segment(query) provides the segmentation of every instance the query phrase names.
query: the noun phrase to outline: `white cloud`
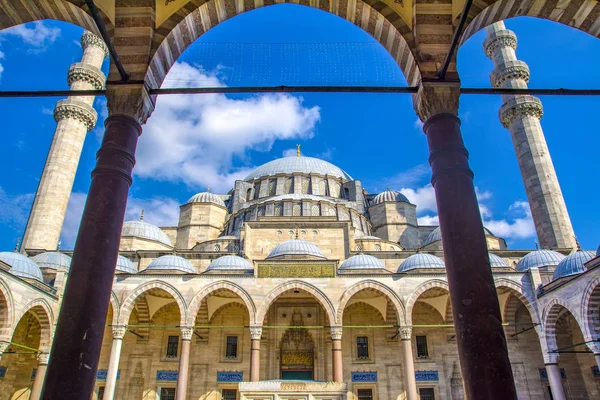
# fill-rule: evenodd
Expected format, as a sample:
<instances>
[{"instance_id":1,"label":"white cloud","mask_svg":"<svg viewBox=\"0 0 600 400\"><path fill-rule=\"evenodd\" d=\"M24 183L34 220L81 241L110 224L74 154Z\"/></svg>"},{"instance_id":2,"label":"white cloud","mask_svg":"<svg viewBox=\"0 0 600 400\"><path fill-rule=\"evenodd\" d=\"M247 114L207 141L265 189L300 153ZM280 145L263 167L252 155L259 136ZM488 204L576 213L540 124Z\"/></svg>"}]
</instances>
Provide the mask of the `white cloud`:
<instances>
[{"instance_id":1,"label":"white cloud","mask_svg":"<svg viewBox=\"0 0 600 400\"><path fill-rule=\"evenodd\" d=\"M313 136L313 130L320 118L320 110L316 106L308 108L302 105L303 99L285 94L265 94L242 99L229 98L221 94L199 95L171 95L159 97L155 111L145 126L138 146L135 172L138 176L160 180L181 181L192 187L199 188L209 186L215 191L228 191L236 179L243 179L250 168L232 168L233 157L243 157L246 150L251 149L262 151L270 150L275 140L306 139ZM176 63L170 71L168 81L173 84L195 86L199 81L208 86L223 86L217 75L186 63Z\"/></svg>"},{"instance_id":2,"label":"white cloud","mask_svg":"<svg viewBox=\"0 0 600 400\"><path fill-rule=\"evenodd\" d=\"M0 186L0 224L8 226L17 231L21 234L25 228L30 208L34 198L34 193L19 194L13 195L6 193Z\"/></svg>"},{"instance_id":3,"label":"white cloud","mask_svg":"<svg viewBox=\"0 0 600 400\"><path fill-rule=\"evenodd\" d=\"M522 201L518 201L509 206L509 212L513 212L514 218L497 220L484 218L484 225L496 235L500 237L515 239L523 239L536 237L535 227L532 218L530 208L528 202Z\"/></svg>"},{"instance_id":4,"label":"white cloud","mask_svg":"<svg viewBox=\"0 0 600 400\"><path fill-rule=\"evenodd\" d=\"M52 109L46 107L42 107L42 114L47 115L54 115L54 113Z\"/></svg>"},{"instance_id":5,"label":"white cloud","mask_svg":"<svg viewBox=\"0 0 600 400\"><path fill-rule=\"evenodd\" d=\"M1 35L18 37L22 42L30 47L29 51L35 53L42 52L46 50L48 46L54 43L58 37L60 37L61 32L59 28L47 26L44 22L38 21L33 22L16 26L3 31Z\"/></svg>"},{"instance_id":6,"label":"white cloud","mask_svg":"<svg viewBox=\"0 0 600 400\"><path fill-rule=\"evenodd\" d=\"M418 116L413 125L416 130L422 131L424 124L420 119Z\"/></svg>"},{"instance_id":7,"label":"white cloud","mask_svg":"<svg viewBox=\"0 0 600 400\"><path fill-rule=\"evenodd\" d=\"M297 155L297 149L295 148L289 148L291 149L287 149L282 152L282 156L285 157L291 157Z\"/></svg>"},{"instance_id":8,"label":"white cloud","mask_svg":"<svg viewBox=\"0 0 600 400\"><path fill-rule=\"evenodd\" d=\"M439 217L436 215L426 215L417 218L418 225L423 226L431 225L432 226L438 226L439 224Z\"/></svg>"},{"instance_id":9,"label":"white cloud","mask_svg":"<svg viewBox=\"0 0 600 400\"><path fill-rule=\"evenodd\" d=\"M422 212L428 211L432 211L437 212L437 208L434 189L430 183L424 186L416 189L406 188L400 189L400 192L406 196L412 204L417 205L417 211Z\"/></svg>"},{"instance_id":10,"label":"white cloud","mask_svg":"<svg viewBox=\"0 0 600 400\"><path fill-rule=\"evenodd\" d=\"M394 190L397 188L402 188L413 187L422 183L424 178L428 177L431 173L430 167L426 164L420 164L413 167L406 171L401 172L389 178L383 179L382 184Z\"/></svg>"}]
</instances>

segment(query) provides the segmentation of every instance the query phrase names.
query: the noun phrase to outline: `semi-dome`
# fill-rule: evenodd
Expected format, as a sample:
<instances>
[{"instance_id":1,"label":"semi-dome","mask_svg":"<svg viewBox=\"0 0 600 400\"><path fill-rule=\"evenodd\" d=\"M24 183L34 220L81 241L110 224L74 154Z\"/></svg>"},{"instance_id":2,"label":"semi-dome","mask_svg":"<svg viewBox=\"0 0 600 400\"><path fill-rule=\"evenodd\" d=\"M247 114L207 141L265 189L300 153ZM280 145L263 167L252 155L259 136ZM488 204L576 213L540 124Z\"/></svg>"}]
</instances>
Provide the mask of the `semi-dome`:
<instances>
[{"instance_id":1,"label":"semi-dome","mask_svg":"<svg viewBox=\"0 0 600 400\"><path fill-rule=\"evenodd\" d=\"M9 265L12 268L8 271L16 276L24 278L33 279L43 282L43 275L38 265L34 261L22 254L15 252L0 252L0 260Z\"/></svg>"},{"instance_id":2,"label":"semi-dome","mask_svg":"<svg viewBox=\"0 0 600 400\"><path fill-rule=\"evenodd\" d=\"M128 221L124 222L122 232L122 237L133 237L157 241L158 242L168 246L173 246L169 238L164 231L163 231L158 227L142 220L137 221Z\"/></svg>"},{"instance_id":3,"label":"semi-dome","mask_svg":"<svg viewBox=\"0 0 600 400\"><path fill-rule=\"evenodd\" d=\"M536 250L531 252L526 255L516 264L515 269L520 272L525 272L532 268L538 268L552 266L556 266L566 258L563 254L550 250L540 249L542 250Z\"/></svg>"},{"instance_id":4,"label":"semi-dome","mask_svg":"<svg viewBox=\"0 0 600 400\"><path fill-rule=\"evenodd\" d=\"M45 268L55 270L69 270L71 262L71 257L65 254L58 252L45 252L32 257L32 260L41 268Z\"/></svg>"},{"instance_id":5,"label":"semi-dome","mask_svg":"<svg viewBox=\"0 0 600 400\"><path fill-rule=\"evenodd\" d=\"M595 257L594 251L578 251L571 254L566 257L559 263L554 272L553 276L553 280L563 277L574 275L584 272L586 269L584 264L590 260Z\"/></svg>"},{"instance_id":6,"label":"semi-dome","mask_svg":"<svg viewBox=\"0 0 600 400\"><path fill-rule=\"evenodd\" d=\"M127 258L123 256L119 255L118 258L116 266L116 272L127 273L137 273L138 271L135 265Z\"/></svg>"},{"instance_id":7,"label":"semi-dome","mask_svg":"<svg viewBox=\"0 0 600 400\"><path fill-rule=\"evenodd\" d=\"M195 270L192 264L184 258L179 256L171 255L166 255L158 258L152 261L145 270L161 270L178 271L186 273L195 273Z\"/></svg>"},{"instance_id":8,"label":"semi-dome","mask_svg":"<svg viewBox=\"0 0 600 400\"><path fill-rule=\"evenodd\" d=\"M442 240L441 233L441 228L438 226L429 234L423 245L424 246ZM495 236L488 228L484 227L485 235L488 236Z\"/></svg>"},{"instance_id":9,"label":"semi-dome","mask_svg":"<svg viewBox=\"0 0 600 400\"><path fill-rule=\"evenodd\" d=\"M492 268L509 268L509 266L507 262L502 258L494 254L489 253L489 258L490 264Z\"/></svg>"},{"instance_id":10,"label":"semi-dome","mask_svg":"<svg viewBox=\"0 0 600 400\"><path fill-rule=\"evenodd\" d=\"M249 181L260 178L280 174L286 174L301 173L308 174L313 173L321 175L326 175L341 178L347 180L352 180L351 176L338 167L326 161L316 158L301 156L293 156L291 157L286 157L274 160L260 166L248 175L244 180Z\"/></svg>"},{"instance_id":11,"label":"semi-dome","mask_svg":"<svg viewBox=\"0 0 600 400\"><path fill-rule=\"evenodd\" d=\"M239 256L233 255L226 255L213 260L207 268L207 271L216 270L238 271L242 271L253 270L253 265L247 260Z\"/></svg>"},{"instance_id":12,"label":"semi-dome","mask_svg":"<svg viewBox=\"0 0 600 400\"><path fill-rule=\"evenodd\" d=\"M224 201L218 196L214 194L207 191L208 192L204 192L198 193L191 197L185 204L198 203L210 203L225 207Z\"/></svg>"},{"instance_id":13,"label":"semi-dome","mask_svg":"<svg viewBox=\"0 0 600 400\"><path fill-rule=\"evenodd\" d=\"M407 197L401 193L397 191L387 190L379 194L371 201L372 205L375 205L386 202L403 202L410 203Z\"/></svg>"},{"instance_id":14,"label":"semi-dome","mask_svg":"<svg viewBox=\"0 0 600 400\"><path fill-rule=\"evenodd\" d=\"M326 258L320 248L316 245L310 242L303 240L298 239L294 239L282 243L276 246L270 253L267 258L271 258L288 255L307 255L322 258Z\"/></svg>"},{"instance_id":15,"label":"semi-dome","mask_svg":"<svg viewBox=\"0 0 600 400\"><path fill-rule=\"evenodd\" d=\"M446 267L443 260L436 256L429 254L423 253L419 253L410 256L405 260L401 264L397 272L405 272L410 270L419 269L442 269Z\"/></svg>"},{"instance_id":16,"label":"semi-dome","mask_svg":"<svg viewBox=\"0 0 600 400\"><path fill-rule=\"evenodd\" d=\"M339 268L341 270L362 270L366 269L373 270L386 270L385 266L382 261L376 257L369 255L363 254L359 254L351 257L344 261Z\"/></svg>"}]
</instances>

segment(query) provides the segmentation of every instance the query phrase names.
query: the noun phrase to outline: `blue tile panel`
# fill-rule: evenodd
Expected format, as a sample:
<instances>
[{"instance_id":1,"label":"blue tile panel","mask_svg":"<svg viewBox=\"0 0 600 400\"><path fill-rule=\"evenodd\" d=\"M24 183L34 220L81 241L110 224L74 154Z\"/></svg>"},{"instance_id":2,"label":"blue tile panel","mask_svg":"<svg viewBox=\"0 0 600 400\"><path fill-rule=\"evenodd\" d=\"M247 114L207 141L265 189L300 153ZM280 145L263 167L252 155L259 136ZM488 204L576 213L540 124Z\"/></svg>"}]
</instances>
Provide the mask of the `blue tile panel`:
<instances>
[{"instance_id":1,"label":"blue tile panel","mask_svg":"<svg viewBox=\"0 0 600 400\"><path fill-rule=\"evenodd\" d=\"M6 371L7 371L7 367L0 367L0 379L5 377Z\"/></svg>"},{"instance_id":2,"label":"blue tile panel","mask_svg":"<svg viewBox=\"0 0 600 400\"><path fill-rule=\"evenodd\" d=\"M438 381L439 379L439 374L437 370L432 370L428 371L427 370L423 371L415 371L415 380L418 381Z\"/></svg>"},{"instance_id":3,"label":"blue tile panel","mask_svg":"<svg viewBox=\"0 0 600 400\"><path fill-rule=\"evenodd\" d=\"M241 372L230 372L218 371L217 374L217 382L241 382L243 377L243 373Z\"/></svg>"},{"instance_id":4,"label":"blue tile panel","mask_svg":"<svg viewBox=\"0 0 600 400\"><path fill-rule=\"evenodd\" d=\"M178 371L172 371L158 370L156 376L157 381L177 381L178 377Z\"/></svg>"},{"instance_id":5,"label":"blue tile panel","mask_svg":"<svg viewBox=\"0 0 600 400\"><path fill-rule=\"evenodd\" d=\"M107 370L98 370L96 380L106 380L107 376ZM117 373L117 378L115 379L119 380L120 378L120 370L118 370Z\"/></svg>"},{"instance_id":6,"label":"blue tile panel","mask_svg":"<svg viewBox=\"0 0 600 400\"><path fill-rule=\"evenodd\" d=\"M369 372L352 372L352 382L377 382L378 380L378 376L376 371L371 371Z\"/></svg>"}]
</instances>

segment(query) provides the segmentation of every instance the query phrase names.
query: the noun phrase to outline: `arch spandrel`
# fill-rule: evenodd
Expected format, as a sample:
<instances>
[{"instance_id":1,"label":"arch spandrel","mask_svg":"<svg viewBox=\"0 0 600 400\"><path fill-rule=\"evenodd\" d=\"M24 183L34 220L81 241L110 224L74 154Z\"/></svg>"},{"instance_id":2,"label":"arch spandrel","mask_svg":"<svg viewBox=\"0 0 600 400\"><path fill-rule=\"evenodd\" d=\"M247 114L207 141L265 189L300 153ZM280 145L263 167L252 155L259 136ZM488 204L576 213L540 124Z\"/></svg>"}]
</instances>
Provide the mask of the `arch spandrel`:
<instances>
[{"instance_id":1,"label":"arch spandrel","mask_svg":"<svg viewBox=\"0 0 600 400\"><path fill-rule=\"evenodd\" d=\"M7 284L0 278L0 292L4 299L0 301L4 301L6 305L6 309L0 316L0 341L11 337L11 330L14 324L14 312L15 314L14 306L14 302L12 294Z\"/></svg>"},{"instance_id":2,"label":"arch spandrel","mask_svg":"<svg viewBox=\"0 0 600 400\"><path fill-rule=\"evenodd\" d=\"M206 287L197 293L195 294L188 307L188 316L186 322L187 327L195 325L196 317L204 300L213 293L220 290L227 290L233 292L241 298L248 310L249 316L251 323L255 322L256 310L256 306L250 295L240 286L234 283L227 281L218 281Z\"/></svg>"},{"instance_id":3,"label":"arch spandrel","mask_svg":"<svg viewBox=\"0 0 600 400\"><path fill-rule=\"evenodd\" d=\"M416 303L421 295L430 290L435 288L442 289L449 294L449 288L447 282L439 279L434 279L426 282L417 287L409 296L406 302L406 307L405 312L407 325L412 325L412 313Z\"/></svg>"},{"instance_id":4,"label":"arch spandrel","mask_svg":"<svg viewBox=\"0 0 600 400\"><path fill-rule=\"evenodd\" d=\"M44 299L35 299L27 304L20 313L12 330L11 337L20 320L29 312L35 315L41 327L39 350L43 352L49 352L51 346L51 342L53 334L54 324L54 315L51 305Z\"/></svg>"},{"instance_id":5,"label":"arch spandrel","mask_svg":"<svg viewBox=\"0 0 600 400\"><path fill-rule=\"evenodd\" d=\"M365 280L356 284L344 291L337 304L336 316L338 323L342 323L344 311L352 297L361 291L371 289L377 291L389 300L392 304L397 314L399 324L404 324L406 321L405 306L393 290L381 283L371 280Z\"/></svg>"},{"instance_id":6,"label":"arch spandrel","mask_svg":"<svg viewBox=\"0 0 600 400\"><path fill-rule=\"evenodd\" d=\"M117 321L119 325L127 325L132 312L138 298L145 293L152 289L160 289L170 294L178 305L179 308L181 325L185 325L187 314L187 306L183 296L181 294L174 286L164 282L155 280L143 284L134 289L123 302L120 308Z\"/></svg>"}]
</instances>

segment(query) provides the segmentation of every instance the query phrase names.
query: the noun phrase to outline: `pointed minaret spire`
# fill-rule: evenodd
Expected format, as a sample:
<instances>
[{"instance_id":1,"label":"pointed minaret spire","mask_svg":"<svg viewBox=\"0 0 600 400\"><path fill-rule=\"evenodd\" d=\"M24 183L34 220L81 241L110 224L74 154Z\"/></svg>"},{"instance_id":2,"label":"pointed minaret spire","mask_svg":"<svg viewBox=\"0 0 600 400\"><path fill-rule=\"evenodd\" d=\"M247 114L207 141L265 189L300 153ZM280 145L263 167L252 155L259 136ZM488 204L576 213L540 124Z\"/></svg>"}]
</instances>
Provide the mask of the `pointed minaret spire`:
<instances>
[{"instance_id":1,"label":"pointed minaret spire","mask_svg":"<svg viewBox=\"0 0 600 400\"><path fill-rule=\"evenodd\" d=\"M20 249L20 244L21 238L17 238L16 244L14 250L12 250L16 253L18 253Z\"/></svg>"},{"instance_id":2,"label":"pointed minaret spire","mask_svg":"<svg viewBox=\"0 0 600 400\"><path fill-rule=\"evenodd\" d=\"M138 220L143 221L144 219L144 209L141 209L141 212L140 219Z\"/></svg>"}]
</instances>

